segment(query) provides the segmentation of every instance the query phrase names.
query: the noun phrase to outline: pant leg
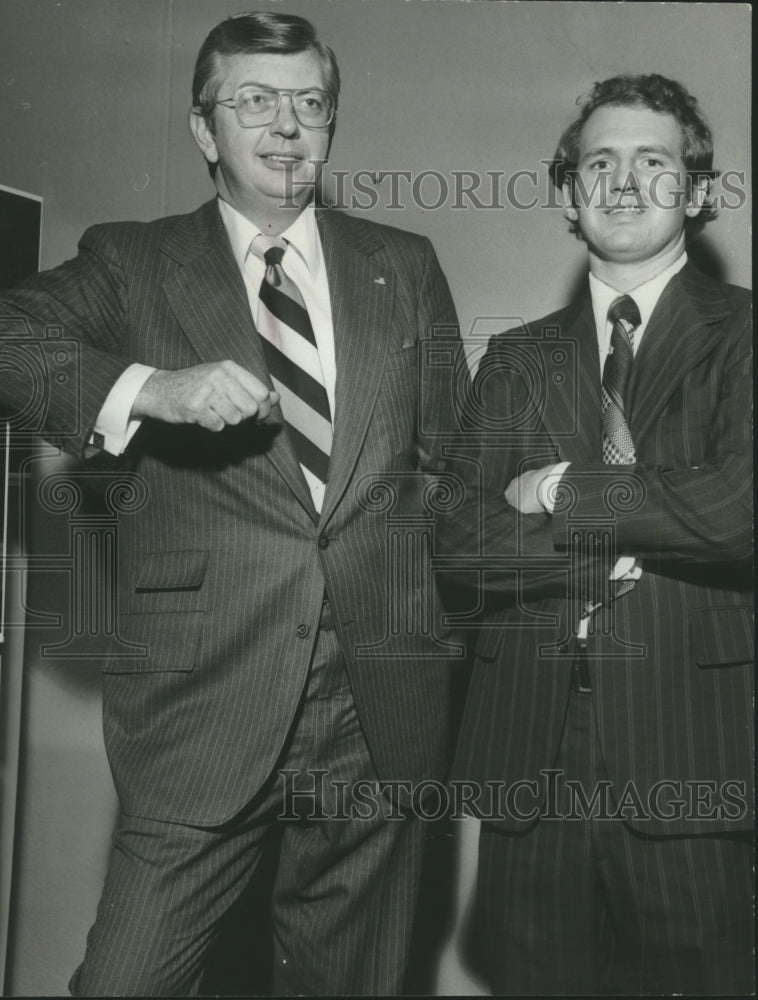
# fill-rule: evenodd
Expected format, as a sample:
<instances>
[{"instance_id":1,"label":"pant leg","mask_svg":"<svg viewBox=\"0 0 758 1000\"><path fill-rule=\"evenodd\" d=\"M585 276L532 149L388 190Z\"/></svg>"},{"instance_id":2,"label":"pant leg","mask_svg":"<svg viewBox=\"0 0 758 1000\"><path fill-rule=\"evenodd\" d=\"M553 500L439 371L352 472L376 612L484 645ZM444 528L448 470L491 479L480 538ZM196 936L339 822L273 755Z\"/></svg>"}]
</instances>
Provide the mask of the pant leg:
<instances>
[{"instance_id":1,"label":"pant leg","mask_svg":"<svg viewBox=\"0 0 758 1000\"><path fill-rule=\"evenodd\" d=\"M272 823L283 825L281 852L273 899L276 992L340 994L397 993L404 974L422 862L423 825L409 818L386 820L384 808L397 815L383 795L371 797L376 807L359 810L366 818L351 816L356 782L363 779L373 785L377 777L360 725L340 649L327 609L318 638L306 688L277 770L299 777L306 790L313 787L311 771L326 771L324 802L305 795L296 800L297 818L286 820L291 803L285 798L286 783L277 772L235 822L214 830L125 818L117 834L96 921L90 933L85 958L70 984L75 995L193 995L199 990L205 957L220 919L244 890L259 861L263 839ZM336 787L348 789L344 802Z\"/></svg>"},{"instance_id":2,"label":"pant leg","mask_svg":"<svg viewBox=\"0 0 758 1000\"><path fill-rule=\"evenodd\" d=\"M487 934L491 984L495 993L533 995L547 994L626 995L739 995L751 992L754 986L752 888L752 845L749 836L649 837L633 831L620 819L542 819L522 836L508 835L484 825L480 845L480 882L481 914ZM556 768L565 772L561 779L580 779L587 794L608 780L597 738L590 694L573 694ZM558 813L567 814L565 796L558 795Z\"/></svg>"},{"instance_id":3,"label":"pant leg","mask_svg":"<svg viewBox=\"0 0 758 1000\"><path fill-rule=\"evenodd\" d=\"M476 923L484 938L489 983L495 995L545 996L549 995L588 996L596 993L609 939L601 887L592 857L590 825L578 819L542 818L524 832L509 833L485 822L481 828ZM555 770L587 783L595 765L590 694L572 694ZM572 810L562 782L558 783L557 815L565 815Z\"/></svg>"},{"instance_id":4,"label":"pant leg","mask_svg":"<svg viewBox=\"0 0 758 1000\"><path fill-rule=\"evenodd\" d=\"M285 836L273 899L274 939L274 994L332 996L398 995L402 992L417 901L417 890L423 850L423 824L417 820L377 823L354 820L330 831L316 826L291 828Z\"/></svg>"},{"instance_id":5,"label":"pant leg","mask_svg":"<svg viewBox=\"0 0 758 1000\"><path fill-rule=\"evenodd\" d=\"M275 994L346 995L397 995L401 990L409 951L423 851L424 824L410 816L388 820L388 814L401 815L381 793L365 794L362 804L355 796L356 782L365 781L364 791L376 786L376 774L359 721L335 632L323 626L313 666L314 694L309 706L309 725L300 728L290 760L310 761L313 769L327 772L322 776L303 775L300 784L305 789L319 788L317 819L306 819L313 806L306 795L294 804L304 813L301 819L285 821L280 857L273 894L274 950L274 990Z\"/></svg>"},{"instance_id":6,"label":"pant leg","mask_svg":"<svg viewBox=\"0 0 758 1000\"><path fill-rule=\"evenodd\" d=\"M615 958L611 970L613 991L624 994L748 995L755 989L752 848L751 835L678 837L645 837L619 824L613 824L599 832L612 843L603 860L613 891L608 896L616 937Z\"/></svg>"},{"instance_id":7,"label":"pant leg","mask_svg":"<svg viewBox=\"0 0 758 1000\"><path fill-rule=\"evenodd\" d=\"M219 919L239 896L252 875L259 859L266 826L243 824L234 832L202 829L144 819L124 817L115 836L108 871L95 922L89 934L84 961L72 978L70 988L75 996L176 996L197 994L203 971L203 962Z\"/></svg>"}]
</instances>

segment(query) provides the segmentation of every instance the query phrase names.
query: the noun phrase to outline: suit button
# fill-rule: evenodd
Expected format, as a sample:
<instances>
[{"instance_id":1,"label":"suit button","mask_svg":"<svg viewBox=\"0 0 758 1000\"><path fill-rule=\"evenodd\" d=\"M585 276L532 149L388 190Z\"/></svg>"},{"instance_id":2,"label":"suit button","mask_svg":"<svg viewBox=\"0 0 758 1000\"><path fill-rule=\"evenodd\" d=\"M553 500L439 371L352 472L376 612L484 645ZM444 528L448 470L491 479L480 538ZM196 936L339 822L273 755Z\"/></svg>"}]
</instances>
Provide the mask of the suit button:
<instances>
[{"instance_id":1,"label":"suit button","mask_svg":"<svg viewBox=\"0 0 758 1000\"><path fill-rule=\"evenodd\" d=\"M329 545L329 538L323 535L318 538L318 546L322 549L326 549Z\"/></svg>"},{"instance_id":2,"label":"suit button","mask_svg":"<svg viewBox=\"0 0 758 1000\"><path fill-rule=\"evenodd\" d=\"M307 624L299 624L296 629L296 635L300 638L305 638L308 636L310 629Z\"/></svg>"}]
</instances>

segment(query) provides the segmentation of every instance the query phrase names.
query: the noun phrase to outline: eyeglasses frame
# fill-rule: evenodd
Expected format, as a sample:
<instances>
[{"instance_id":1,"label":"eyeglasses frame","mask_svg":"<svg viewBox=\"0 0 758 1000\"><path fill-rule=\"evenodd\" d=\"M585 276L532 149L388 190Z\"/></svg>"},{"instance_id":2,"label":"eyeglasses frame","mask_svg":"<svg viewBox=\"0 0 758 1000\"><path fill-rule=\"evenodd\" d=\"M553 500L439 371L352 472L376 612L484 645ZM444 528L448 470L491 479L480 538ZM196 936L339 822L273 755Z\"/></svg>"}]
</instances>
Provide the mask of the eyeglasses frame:
<instances>
[{"instance_id":1,"label":"eyeglasses frame","mask_svg":"<svg viewBox=\"0 0 758 1000\"><path fill-rule=\"evenodd\" d=\"M300 88L275 88L256 84L246 83L237 88L233 96L226 99L216 99L214 103L234 110L239 125L244 128L265 127L275 122L280 112L282 96L289 96L292 107L292 112L299 125L310 130L318 130L329 127L334 120L336 109L336 103L329 93L321 88L312 87ZM237 96L241 90L251 87L277 95L277 103L275 113L269 121L252 124L245 124L241 120L237 105ZM298 115L293 98L296 94L313 92L324 95L331 105L329 119L322 125L311 125L303 122Z\"/></svg>"}]
</instances>

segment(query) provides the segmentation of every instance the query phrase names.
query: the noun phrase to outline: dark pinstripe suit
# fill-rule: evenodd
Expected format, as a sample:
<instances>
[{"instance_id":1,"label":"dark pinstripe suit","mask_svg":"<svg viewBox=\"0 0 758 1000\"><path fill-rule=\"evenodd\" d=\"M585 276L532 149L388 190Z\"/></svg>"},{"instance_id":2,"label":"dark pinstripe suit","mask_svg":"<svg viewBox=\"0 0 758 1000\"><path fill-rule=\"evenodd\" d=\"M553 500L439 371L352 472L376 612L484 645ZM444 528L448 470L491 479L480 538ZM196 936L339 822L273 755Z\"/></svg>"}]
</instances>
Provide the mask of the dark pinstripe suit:
<instances>
[{"instance_id":1,"label":"dark pinstripe suit","mask_svg":"<svg viewBox=\"0 0 758 1000\"><path fill-rule=\"evenodd\" d=\"M668 807L669 788L652 810L627 809L622 825L638 838L725 834L751 829L751 818L728 797L751 798L752 716L751 314L749 293L703 276L689 263L666 287L652 316L635 361L627 398L638 463L630 469L634 502L620 493L614 518L618 553L635 555L645 568L640 582L597 622L588 647L592 692L588 740L596 733L602 765L617 797L632 781L646 808L660 781L714 781L703 806ZM588 291L569 307L530 325L524 336L498 335L490 343L476 380L487 421L479 457L484 476L483 511L470 504L459 520L467 551L477 553L482 515L485 555L516 554L536 568L522 577L522 596L515 602L515 574L490 572L485 579L488 601L454 769L457 777L479 781L537 781L538 795L526 790L516 802L519 813L530 814L546 784L540 770L564 766L570 735L564 728L570 694L571 637L582 600L590 591L595 560L586 548L574 551L577 582L569 594L568 576L561 568L538 569L538 560L568 553L572 532L600 534L609 519L609 490L620 477L601 464L600 378L596 332ZM515 979L498 979L502 990L570 990L559 951L545 953L543 967L531 981L504 947L503 920L540 934L539 906L558 912L561 845L551 842L554 866L535 860L524 898L504 879L531 867L523 858L500 861L535 823L504 806L498 823L485 824L482 843L482 884L492 928L492 953L511 965ZM517 515L502 499L507 484L526 467L538 468L559 460L572 462L563 480L569 501L553 515ZM721 990L732 980L707 978L695 952L661 984L656 977L653 939L661 930L650 922L650 977L631 986L667 990L680 974L685 989ZM697 886L686 917L702 939L719 927L719 914L698 912L718 898L710 882ZM716 866L711 872L722 898L747 899L737 876ZM579 824L542 820L536 826L568 838ZM545 379L529 382L528 353L542 362ZM581 923L579 894L568 905L567 923ZM593 581L606 580L613 558L606 552ZM556 335L577 351L556 360ZM750 947L740 938L743 971ZM577 947L573 964L590 961Z\"/></svg>"},{"instance_id":2,"label":"dark pinstripe suit","mask_svg":"<svg viewBox=\"0 0 758 1000\"><path fill-rule=\"evenodd\" d=\"M396 512L419 509L419 481L442 466L434 439L422 441L417 431L420 382L432 374L419 366L418 343L434 323L456 323L453 303L429 240L325 210L317 214L331 293L337 369L335 432L328 488L319 518L277 412L263 425L229 427L217 436L198 428L145 421L128 451L130 465L147 482L148 503L124 522L120 536L119 627L122 638L148 645L148 656L105 663L104 724L108 754L125 815L206 827L227 823L261 791L283 752L303 695L317 639L325 589L363 733L378 777L416 780L443 774L446 731L448 666L429 632L406 636L400 659L360 659L354 649L383 639L389 618L387 514L368 511L357 487L366 476L388 476L397 491ZM103 225L86 232L76 258L9 295L3 314L25 313L36 323L57 323L82 342L81 434L67 446L80 454L108 389L127 363L136 361L171 370L228 357L267 381L265 364L244 288L214 200L190 215L144 224ZM53 437L72 405L71 398L52 387L46 432ZM447 418L431 380L425 387L426 425L445 430ZM7 401L18 406L26 387L19 378L3 388ZM348 981L347 990L376 991L385 980ZM420 611L422 592L410 591L408 612ZM392 915L376 933L394 934ZM390 983L402 973L397 968L381 972ZM339 977L319 988L339 989ZM413 867L401 877L416 882Z\"/></svg>"}]
</instances>

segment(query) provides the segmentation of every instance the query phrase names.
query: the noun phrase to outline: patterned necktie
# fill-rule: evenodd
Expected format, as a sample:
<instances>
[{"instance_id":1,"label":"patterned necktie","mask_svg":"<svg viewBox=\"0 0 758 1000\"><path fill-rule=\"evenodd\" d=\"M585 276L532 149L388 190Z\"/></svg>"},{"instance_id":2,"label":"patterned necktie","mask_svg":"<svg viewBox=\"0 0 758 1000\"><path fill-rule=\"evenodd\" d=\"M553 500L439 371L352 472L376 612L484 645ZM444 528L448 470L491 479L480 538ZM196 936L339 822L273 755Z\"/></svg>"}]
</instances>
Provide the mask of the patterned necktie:
<instances>
[{"instance_id":1,"label":"patterned necktie","mask_svg":"<svg viewBox=\"0 0 758 1000\"><path fill-rule=\"evenodd\" d=\"M251 251L266 262L266 269L259 293L258 328L261 335L265 358L274 387L281 397L280 404L296 456L302 467L323 483L327 482L333 432L330 408L316 340L307 310L297 286L281 267L287 244L285 239L260 234L251 245Z\"/></svg>"},{"instance_id":2,"label":"patterned necktie","mask_svg":"<svg viewBox=\"0 0 758 1000\"><path fill-rule=\"evenodd\" d=\"M627 295L621 295L613 301L608 312L608 317L612 324L611 342L603 373L602 390L603 458L605 464L633 464L636 460L635 447L626 417L626 393L634 358L634 330L642 323L639 310L633 298ZM635 587L635 579L626 579L618 583L611 597L612 602L630 591Z\"/></svg>"},{"instance_id":3,"label":"patterned necktie","mask_svg":"<svg viewBox=\"0 0 758 1000\"><path fill-rule=\"evenodd\" d=\"M603 460L605 464L633 464L636 460L634 444L626 417L625 398L634 356L633 343L633 331L642 323L638 308L631 296L623 295L615 299L608 310L608 317L612 324L611 342L603 373L602 390Z\"/></svg>"}]
</instances>

